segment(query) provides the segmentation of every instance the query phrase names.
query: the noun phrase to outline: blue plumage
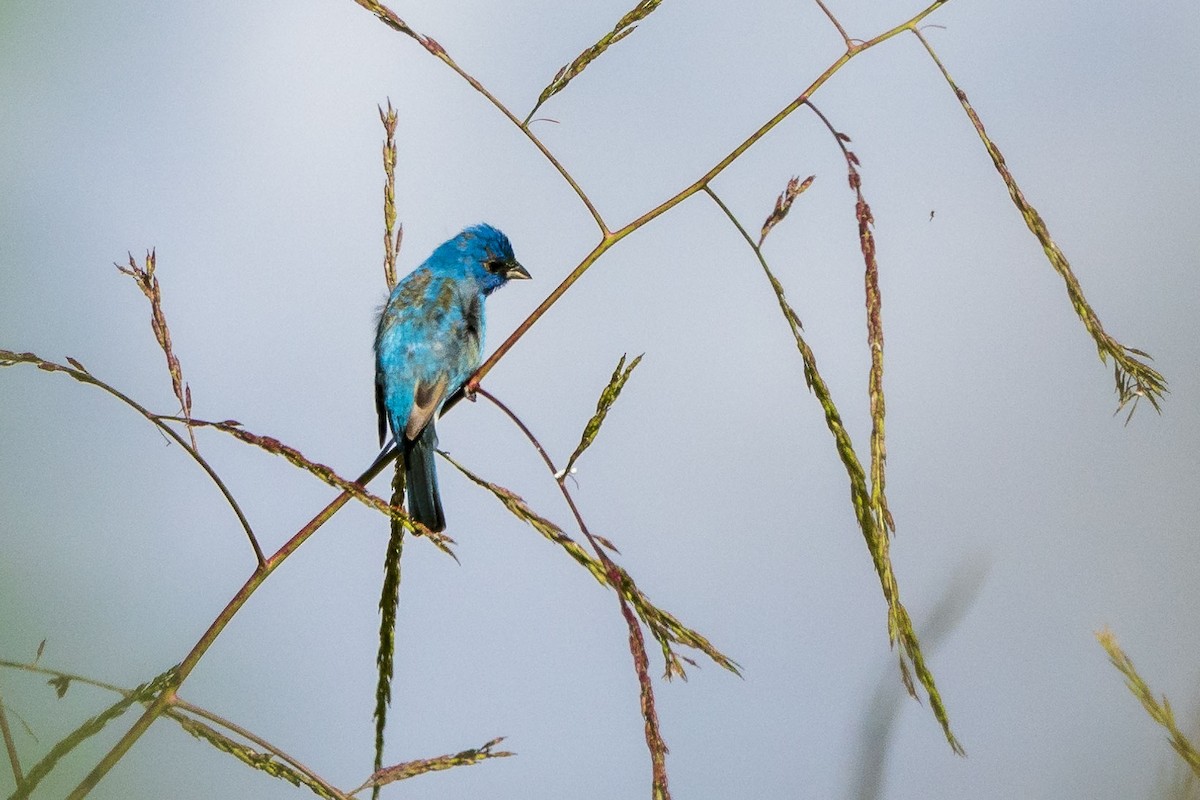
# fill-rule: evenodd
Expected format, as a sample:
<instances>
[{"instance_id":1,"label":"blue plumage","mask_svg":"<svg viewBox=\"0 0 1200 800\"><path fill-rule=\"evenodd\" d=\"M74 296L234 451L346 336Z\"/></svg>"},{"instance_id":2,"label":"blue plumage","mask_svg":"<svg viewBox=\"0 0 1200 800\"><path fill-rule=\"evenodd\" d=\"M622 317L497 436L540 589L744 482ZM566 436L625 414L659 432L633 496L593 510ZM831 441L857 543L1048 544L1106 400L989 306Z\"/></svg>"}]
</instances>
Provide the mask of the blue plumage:
<instances>
[{"instance_id":1,"label":"blue plumage","mask_svg":"<svg viewBox=\"0 0 1200 800\"><path fill-rule=\"evenodd\" d=\"M483 307L486 296L512 279L529 279L529 273L516 261L509 240L501 231L485 223L467 228L437 248L424 263L396 284L380 317L375 343L376 363L375 386L381 445L390 426L401 452L409 514L435 532L446 528L437 484L434 459L437 443L434 421L445 403L481 364L485 324Z\"/></svg>"}]
</instances>

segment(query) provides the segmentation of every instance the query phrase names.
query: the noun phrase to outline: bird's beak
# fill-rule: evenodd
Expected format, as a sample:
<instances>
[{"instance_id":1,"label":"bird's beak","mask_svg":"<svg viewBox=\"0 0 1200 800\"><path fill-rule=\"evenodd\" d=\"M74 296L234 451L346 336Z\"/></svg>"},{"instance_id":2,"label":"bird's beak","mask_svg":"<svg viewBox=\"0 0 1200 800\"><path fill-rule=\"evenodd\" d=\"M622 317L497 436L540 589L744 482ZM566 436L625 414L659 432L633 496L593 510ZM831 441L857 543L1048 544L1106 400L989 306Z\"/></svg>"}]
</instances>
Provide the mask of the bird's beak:
<instances>
[{"instance_id":1,"label":"bird's beak","mask_svg":"<svg viewBox=\"0 0 1200 800\"><path fill-rule=\"evenodd\" d=\"M522 265L515 261L508 263L505 275L505 279L531 279L531 275Z\"/></svg>"}]
</instances>

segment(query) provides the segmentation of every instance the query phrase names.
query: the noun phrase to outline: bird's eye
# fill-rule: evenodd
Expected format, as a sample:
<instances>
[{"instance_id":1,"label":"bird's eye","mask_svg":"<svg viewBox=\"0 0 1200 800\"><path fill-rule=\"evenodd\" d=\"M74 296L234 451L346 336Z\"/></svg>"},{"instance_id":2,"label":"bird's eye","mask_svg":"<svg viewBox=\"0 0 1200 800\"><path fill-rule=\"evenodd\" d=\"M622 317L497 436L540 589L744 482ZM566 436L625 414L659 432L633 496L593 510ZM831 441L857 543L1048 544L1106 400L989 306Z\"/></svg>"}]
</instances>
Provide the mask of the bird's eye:
<instances>
[{"instance_id":1,"label":"bird's eye","mask_svg":"<svg viewBox=\"0 0 1200 800\"><path fill-rule=\"evenodd\" d=\"M492 259L484 262L484 266L486 270L494 274L503 273L507 267L503 259Z\"/></svg>"}]
</instances>

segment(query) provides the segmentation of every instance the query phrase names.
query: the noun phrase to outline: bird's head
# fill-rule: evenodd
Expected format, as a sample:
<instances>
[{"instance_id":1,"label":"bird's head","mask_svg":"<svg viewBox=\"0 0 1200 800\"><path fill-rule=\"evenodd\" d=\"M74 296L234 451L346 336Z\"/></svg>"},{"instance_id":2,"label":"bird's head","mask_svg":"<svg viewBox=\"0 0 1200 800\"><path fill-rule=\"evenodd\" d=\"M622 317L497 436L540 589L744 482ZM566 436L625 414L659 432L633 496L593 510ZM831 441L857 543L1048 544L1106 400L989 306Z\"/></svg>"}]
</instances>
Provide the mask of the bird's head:
<instances>
[{"instance_id":1,"label":"bird's head","mask_svg":"<svg viewBox=\"0 0 1200 800\"><path fill-rule=\"evenodd\" d=\"M486 295L513 279L527 279L531 277L528 271L516 261L511 244L505 235L493 226L483 223L465 229L447 244L455 249L458 261L475 280Z\"/></svg>"}]
</instances>

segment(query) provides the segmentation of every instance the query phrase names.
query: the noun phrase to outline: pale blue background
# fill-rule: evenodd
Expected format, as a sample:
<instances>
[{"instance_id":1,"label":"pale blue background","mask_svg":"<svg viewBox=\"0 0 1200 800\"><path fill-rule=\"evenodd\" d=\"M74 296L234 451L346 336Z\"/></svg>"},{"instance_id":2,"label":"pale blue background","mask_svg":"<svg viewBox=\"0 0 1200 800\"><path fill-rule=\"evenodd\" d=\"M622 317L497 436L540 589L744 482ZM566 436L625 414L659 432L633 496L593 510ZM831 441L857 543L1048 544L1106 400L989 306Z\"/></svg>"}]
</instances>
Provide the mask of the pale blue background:
<instances>
[{"instance_id":1,"label":"pale blue background","mask_svg":"<svg viewBox=\"0 0 1200 800\"><path fill-rule=\"evenodd\" d=\"M1175 767L1173 754L1091 637L1110 624L1148 679L1191 725L1200 669L1200 401L1197 118L1200 11L1188 0L1148 5L954 1L935 14L929 36L972 99L1114 335L1153 354L1172 389L1161 418L1145 407L1127 428L1114 418L1111 379L952 94L911 35L857 57L813 99L853 140L876 219L886 324L890 500L899 528L892 548L903 598L920 626L948 591L961 620L928 655L969 759L952 755L926 706L902 701L882 779L886 798L1152 798ZM164 413L176 408L142 296L111 264L156 246L167 315L198 417L236 419L352 476L375 455L370 346L374 310L383 300L378 102L400 109L398 191L407 270L461 226L485 219L505 229L536 280L507 288L489 304L492 347L591 249L596 230L572 194L521 135L435 58L349 1L4 3L0 6L0 347L81 360L91 371ZM884 602L847 500L847 482L770 291L750 253L706 198L698 196L612 250L487 379L564 459L621 352L647 354L579 474L578 502L650 595L743 664L745 681L707 664L657 692L675 797L848 797L877 761L856 748L879 685L889 698L901 691L887 646ZM390 762L454 752L502 734L519 756L388 788L390 797L646 797L650 774L624 626L613 599L566 557L443 464L444 495L461 567L419 541L406 548ZM115 401L65 378L22 367L0 371L0 657L29 658L45 637L45 664L132 686L181 658L252 568L243 535L215 490L183 454ZM669 2L541 111L538 132L618 226L700 176L837 57L842 42L814 4ZM378 596L386 523L357 505L338 515L263 587L185 684L181 695L239 721L349 788L369 772ZM756 229L791 174L818 178L766 246L862 454L869 430L861 264L844 162L811 114L799 112L715 181L715 189ZM447 1L394 7L523 115L555 70L613 26L632 1L486 3ZM306 797L305 791L258 774L161 722L96 790L95 798ZM329 499L332 491L277 459L209 433L200 445L238 494L267 548L275 548ZM441 426L443 446L559 522L570 519L534 453L494 410L482 404L457 409ZM5 701L39 736L16 733L26 764L111 697L76 686L62 703L36 678L0 672ZM920 4L832 2L851 34L867 38L915 13ZM70 760L40 796L60 797L121 733L117 725Z\"/></svg>"}]
</instances>

